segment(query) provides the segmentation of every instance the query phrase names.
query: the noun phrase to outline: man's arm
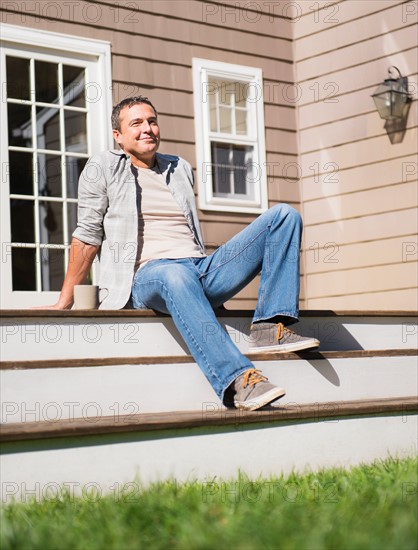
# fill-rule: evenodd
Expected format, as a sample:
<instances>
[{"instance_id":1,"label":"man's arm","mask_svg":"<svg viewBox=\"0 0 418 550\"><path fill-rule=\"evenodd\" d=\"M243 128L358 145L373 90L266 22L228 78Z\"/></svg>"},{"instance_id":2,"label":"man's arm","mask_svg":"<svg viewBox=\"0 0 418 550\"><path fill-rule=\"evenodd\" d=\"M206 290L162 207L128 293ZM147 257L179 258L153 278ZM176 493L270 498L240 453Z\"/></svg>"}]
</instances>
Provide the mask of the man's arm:
<instances>
[{"instance_id":1,"label":"man's arm","mask_svg":"<svg viewBox=\"0 0 418 550\"><path fill-rule=\"evenodd\" d=\"M71 309L74 301L74 286L84 282L89 272L95 257L101 246L87 244L76 238L72 238L67 271L63 285L58 302L54 305L50 306L41 306L33 309L43 309L66 310Z\"/></svg>"}]
</instances>

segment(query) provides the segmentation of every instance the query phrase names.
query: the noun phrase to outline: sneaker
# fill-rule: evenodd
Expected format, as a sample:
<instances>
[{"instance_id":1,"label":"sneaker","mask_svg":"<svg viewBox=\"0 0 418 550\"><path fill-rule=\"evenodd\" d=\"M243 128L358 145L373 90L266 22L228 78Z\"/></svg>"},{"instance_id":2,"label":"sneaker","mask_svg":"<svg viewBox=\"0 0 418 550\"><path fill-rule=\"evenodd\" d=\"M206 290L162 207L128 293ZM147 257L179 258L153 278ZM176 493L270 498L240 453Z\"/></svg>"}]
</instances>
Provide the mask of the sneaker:
<instances>
[{"instance_id":1,"label":"sneaker","mask_svg":"<svg viewBox=\"0 0 418 550\"><path fill-rule=\"evenodd\" d=\"M258 323L251 325L249 349L247 354L262 353L284 353L297 351L314 348L317 348L320 344L318 339L310 337L304 337L299 335L287 328L281 323L276 324L272 323Z\"/></svg>"},{"instance_id":2,"label":"sneaker","mask_svg":"<svg viewBox=\"0 0 418 550\"><path fill-rule=\"evenodd\" d=\"M255 410L260 408L285 395L285 390L270 383L267 378L254 368L255 369L249 369L235 379L232 385L232 389L235 393L234 398L234 404L237 409L250 410Z\"/></svg>"}]
</instances>

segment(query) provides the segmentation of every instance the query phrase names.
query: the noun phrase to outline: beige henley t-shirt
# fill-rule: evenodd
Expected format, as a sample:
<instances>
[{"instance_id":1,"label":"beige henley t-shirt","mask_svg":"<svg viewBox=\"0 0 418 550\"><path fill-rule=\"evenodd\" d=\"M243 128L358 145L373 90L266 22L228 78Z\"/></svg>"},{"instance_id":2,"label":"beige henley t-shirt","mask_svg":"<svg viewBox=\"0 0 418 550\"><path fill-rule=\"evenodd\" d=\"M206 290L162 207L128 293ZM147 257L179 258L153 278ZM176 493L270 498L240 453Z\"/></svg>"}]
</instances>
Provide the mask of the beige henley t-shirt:
<instances>
[{"instance_id":1,"label":"beige henley t-shirt","mask_svg":"<svg viewBox=\"0 0 418 550\"><path fill-rule=\"evenodd\" d=\"M143 267L149 261L155 259L174 259L190 257L205 257L194 238L193 234L181 209L167 185L164 177L156 166L151 169L137 168L138 176L139 194L138 247L136 269Z\"/></svg>"}]
</instances>

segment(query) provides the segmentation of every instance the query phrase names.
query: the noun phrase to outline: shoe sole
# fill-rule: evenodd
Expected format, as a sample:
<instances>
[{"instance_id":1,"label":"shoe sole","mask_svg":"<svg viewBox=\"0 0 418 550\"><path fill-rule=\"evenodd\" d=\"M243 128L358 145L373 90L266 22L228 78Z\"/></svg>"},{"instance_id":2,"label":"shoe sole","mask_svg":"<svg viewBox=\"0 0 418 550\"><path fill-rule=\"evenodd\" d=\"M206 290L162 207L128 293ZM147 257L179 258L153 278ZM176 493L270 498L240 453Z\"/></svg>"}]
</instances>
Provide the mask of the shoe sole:
<instances>
[{"instance_id":1,"label":"shoe sole","mask_svg":"<svg viewBox=\"0 0 418 550\"><path fill-rule=\"evenodd\" d=\"M256 410L282 397L286 394L285 390L281 388L275 388L259 396L256 400L243 402L234 401L235 408L242 410L250 410L248 411Z\"/></svg>"},{"instance_id":2,"label":"shoe sole","mask_svg":"<svg viewBox=\"0 0 418 550\"><path fill-rule=\"evenodd\" d=\"M289 344L284 344L280 345L251 348L248 349L247 354L248 355L262 352L263 353L286 353L308 349L314 349L319 347L321 343L317 340L312 340L304 342Z\"/></svg>"}]
</instances>

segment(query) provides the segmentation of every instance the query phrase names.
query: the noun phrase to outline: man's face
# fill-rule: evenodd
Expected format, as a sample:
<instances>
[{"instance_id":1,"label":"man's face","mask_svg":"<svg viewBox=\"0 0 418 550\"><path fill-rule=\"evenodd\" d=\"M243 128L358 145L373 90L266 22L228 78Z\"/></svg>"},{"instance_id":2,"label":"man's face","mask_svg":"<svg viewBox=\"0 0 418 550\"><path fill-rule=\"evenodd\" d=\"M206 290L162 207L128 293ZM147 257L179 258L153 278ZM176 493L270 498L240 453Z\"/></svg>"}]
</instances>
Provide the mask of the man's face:
<instances>
[{"instance_id":1,"label":"man's face","mask_svg":"<svg viewBox=\"0 0 418 550\"><path fill-rule=\"evenodd\" d=\"M123 108L120 113L120 131L113 129L113 134L116 141L126 153L140 161L148 161L153 158L158 149L160 141L160 133L156 115L152 107L143 103Z\"/></svg>"}]
</instances>

